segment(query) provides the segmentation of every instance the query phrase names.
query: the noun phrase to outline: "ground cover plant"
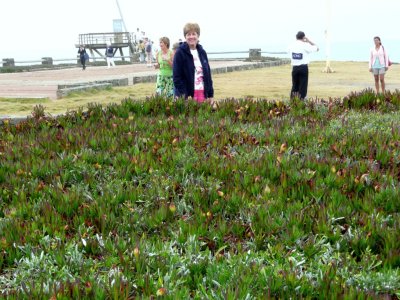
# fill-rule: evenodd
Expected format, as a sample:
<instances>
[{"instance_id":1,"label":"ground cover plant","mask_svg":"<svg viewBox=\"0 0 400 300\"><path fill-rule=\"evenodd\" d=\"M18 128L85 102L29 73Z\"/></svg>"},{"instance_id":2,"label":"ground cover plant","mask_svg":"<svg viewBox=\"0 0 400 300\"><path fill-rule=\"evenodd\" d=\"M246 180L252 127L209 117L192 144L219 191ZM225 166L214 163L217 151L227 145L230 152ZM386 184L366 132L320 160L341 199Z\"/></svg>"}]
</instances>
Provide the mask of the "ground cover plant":
<instances>
[{"instance_id":1,"label":"ground cover plant","mask_svg":"<svg viewBox=\"0 0 400 300\"><path fill-rule=\"evenodd\" d=\"M44 107L38 105L26 121L14 125L6 119L0 128L0 295L12 299L118 299L163 297L169 299L263 299L269 298L348 299L398 299L400 294L400 188L400 91L377 96L369 89L343 98L304 103L295 99L290 102L243 99L225 99L214 106L190 101L152 98L142 102L127 98L120 104L101 105L92 103L87 110L71 111L55 118L46 114Z\"/></svg>"}]
</instances>

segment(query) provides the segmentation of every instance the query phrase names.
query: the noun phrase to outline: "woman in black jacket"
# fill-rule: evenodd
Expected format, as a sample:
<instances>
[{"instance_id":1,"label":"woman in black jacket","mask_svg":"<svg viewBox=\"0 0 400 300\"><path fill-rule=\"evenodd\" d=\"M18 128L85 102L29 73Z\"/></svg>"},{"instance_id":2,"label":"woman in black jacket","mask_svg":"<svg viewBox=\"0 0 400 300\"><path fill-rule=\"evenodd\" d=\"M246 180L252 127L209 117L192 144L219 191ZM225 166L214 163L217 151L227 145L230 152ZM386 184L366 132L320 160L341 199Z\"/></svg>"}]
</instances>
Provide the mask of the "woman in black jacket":
<instances>
[{"instance_id":1,"label":"woman in black jacket","mask_svg":"<svg viewBox=\"0 0 400 300\"><path fill-rule=\"evenodd\" d=\"M208 100L213 101L214 93L211 71L206 51L203 48L199 43L200 29L198 23L187 23L184 27L184 36L186 41L179 46L175 54L173 64L173 78L175 90L175 97L184 97L186 100L189 96L200 103L208 99Z\"/></svg>"}]
</instances>

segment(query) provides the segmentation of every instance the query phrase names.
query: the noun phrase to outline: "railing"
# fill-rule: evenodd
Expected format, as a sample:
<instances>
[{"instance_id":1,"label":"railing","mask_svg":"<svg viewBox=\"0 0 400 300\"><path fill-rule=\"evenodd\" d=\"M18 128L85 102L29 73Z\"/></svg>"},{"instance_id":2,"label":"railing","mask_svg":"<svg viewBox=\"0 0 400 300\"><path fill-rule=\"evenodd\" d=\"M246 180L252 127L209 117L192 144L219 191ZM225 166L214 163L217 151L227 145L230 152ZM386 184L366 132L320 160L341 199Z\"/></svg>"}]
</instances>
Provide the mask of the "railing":
<instances>
[{"instance_id":1,"label":"railing","mask_svg":"<svg viewBox=\"0 0 400 300\"><path fill-rule=\"evenodd\" d=\"M80 34L78 40L78 45L83 45L87 46L96 45L104 45L109 42L113 44L125 44L134 43L135 41L135 37L133 33L127 32L114 32L112 33L96 33Z\"/></svg>"},{"instance_id":2,"label":"railing","mask_svg":"<svg viewBox=\"0 0 400 300\"><path fill-rule=\"evenodd\" d=\"M280 58L281 55L286 55L286 52L281 52L261 51L261 49L250 49L246 51L232 51L212 52L208 52L209 60L242 60L250 58L255 60L264 56L277 56ZM7 67L33 65L46 65L50 66L54 64L65 63L79 63L79 57L67 58L54 59L50 57L45 57L35 60L26 60L16 61L12 58L8 58L2 59L1 63L3 67ZM125 56L114 56L115 59L128 59L130 62L133 57L129 55ZM99 57L90 57L90 60L97 61L105 60L105 58ZM89 36L91 34L85 34L85 36Z\"/></svg>"},{"instance_id":3,"label":"railing","mask_svg":"<svg viewBox=\"0 0 400 300\"><path fill-rule=\"evenodd\" d=\"M243 51L233 51L215 52L207 52L208 55L213 54L242 54L240 53L246 54L250 54L248 53L252 50L257 50L259 53L264 54L283 54L287 54L287 52L277 52L265 51L261 51L261 49L249 49L251 50Z\"/></svg>"},{"instance_id":4,"label":"railing","mask_svg":"<svg viewBox=\"0 0 400 300\"><path fill-rule=\"evenodd\" d=\"M281 55L287 55L287 53L285 52L262 51L261 50L261 49L250 49L246 51L230 51L216 52L208 51L207 53L210 60L234 60L239 59L237 60L248 59L261 59L262 56L277 56L281 59Z\"/></svg>"},{"instance_id":5,"label":"railing","mask_svg":"<svg viewBox=\"0 0 400 300\"><path fill-rule=\"evenodd\" d=\"M79 57L75 57L73 58L59 58L61 59L44 58L35 60L31 60L15 61L14 60L10 61L10 59L3 59L0 63L5 67L25 66L32 65L48 65L50 66L56 63L58 64L63 63L79 63L80 59ZM92 60L100 61L102 60L106 61L106 59L101 57L89 57L91 61ZM114 56L115 59L130 59L133 57L129 56Z\"/></svg>"}]
</instances>

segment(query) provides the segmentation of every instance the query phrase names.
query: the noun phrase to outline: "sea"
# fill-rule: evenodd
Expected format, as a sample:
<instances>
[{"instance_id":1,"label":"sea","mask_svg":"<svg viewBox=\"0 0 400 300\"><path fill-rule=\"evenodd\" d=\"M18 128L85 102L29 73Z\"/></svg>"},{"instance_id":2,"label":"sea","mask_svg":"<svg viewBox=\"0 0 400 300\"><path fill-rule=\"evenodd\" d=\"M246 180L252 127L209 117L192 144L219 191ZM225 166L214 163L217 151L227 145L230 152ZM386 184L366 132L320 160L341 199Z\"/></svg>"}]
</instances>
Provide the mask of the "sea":
<instances>
[{"instance_id":1,"label":"sea","mask_svg":"<svg viewBox=\"0 0 400 300\"><path fill-rule=\"evenodd\" d=\"M349 41L345 42L334 42L330 43L329 52L326 44L319 45L320 50L310 56L311 61L353 61L366 62L369 60L370 50L373 46L373 43L366 41ZM287 44L269 44L265 43L260 39L257 44L244 46L240 44L229 44L229 47L224 44L211 44L213 45L202 44L206 50L210 59L244 59L249 57L249 49L260 49L262 56L285 58L289 57L286 52ZM77 62L75 49L53 49L47 48L46 53L40 53L39 50L35 52L31 51L28 57L25 53L14 52L15 56L15 65L41 64L42 57L51 57L54 64L73 63ZM391 61L395 63L400 61L400 40L387 40L384 45ZM5 57L0 54L0 58L4 59Z\"/></svg>"},{"instance_id":2,"label":"sea","mask_svg":"<svg viewBox=\"0 0 400 300\"><path fill-rule=\"evenodd\" d=\"M370 57L370 51L374 45L370 42L359 41L349 42L332 42L328 51L326 44L319 45L320 48L318 52L312 53L310 57L311 61L324 61L328 60L333 61L345 61L368 62ZM283 58L287 58L289 57L286 51L287 45L271 45L267 44L249 48L261 49L262 56L269 56ZM400 40L387 40L384 45L389 57L392 62L400 62ZM224 57L231 57L244 58L248 57L248 52L244 53L237 53L223 54ZM222 56L216 48L211 48L208 52L213 54L208 56L212 58ZM239 49L241 50L249 50L247 49Z\"/></svg>"}]
</instances>

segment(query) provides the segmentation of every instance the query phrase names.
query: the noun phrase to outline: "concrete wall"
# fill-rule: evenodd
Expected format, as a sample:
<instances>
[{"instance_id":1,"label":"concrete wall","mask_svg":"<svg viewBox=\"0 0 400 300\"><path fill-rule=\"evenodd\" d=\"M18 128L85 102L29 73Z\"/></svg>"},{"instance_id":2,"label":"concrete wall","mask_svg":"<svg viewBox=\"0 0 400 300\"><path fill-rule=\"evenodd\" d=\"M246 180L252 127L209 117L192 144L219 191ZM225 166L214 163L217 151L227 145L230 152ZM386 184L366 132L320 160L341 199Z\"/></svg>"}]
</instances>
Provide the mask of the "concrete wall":
<instances>
[{"instance_id":1,"label":"concrete wall","mask_svg":"<svg viewBox=\"0 0 400 300\"><path fill-rule=\"evenodd\" d=\"M93 89L105 89L109 87L116 86L127 86L129 81L127 77L122 79L114 79L98 81L94 81L83 83L72 84L64 85L58 85L57 92L57 98L59 99L66 96L71 93L79 91L83 91Z\"/></svg>"}]
</instances>

